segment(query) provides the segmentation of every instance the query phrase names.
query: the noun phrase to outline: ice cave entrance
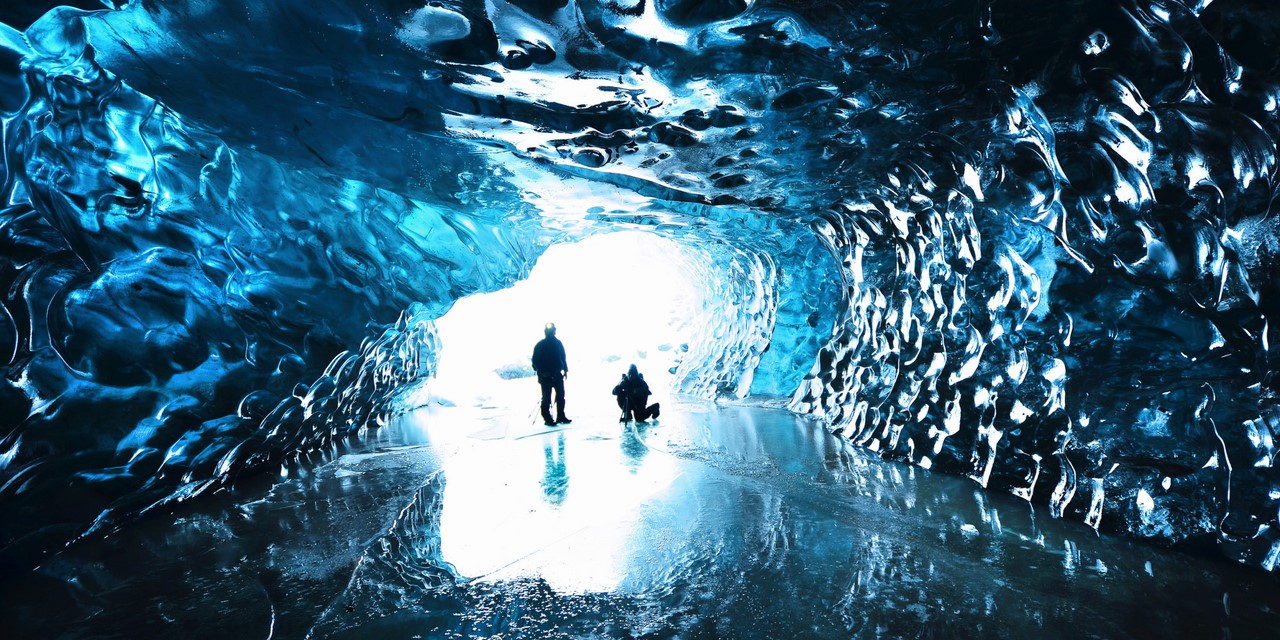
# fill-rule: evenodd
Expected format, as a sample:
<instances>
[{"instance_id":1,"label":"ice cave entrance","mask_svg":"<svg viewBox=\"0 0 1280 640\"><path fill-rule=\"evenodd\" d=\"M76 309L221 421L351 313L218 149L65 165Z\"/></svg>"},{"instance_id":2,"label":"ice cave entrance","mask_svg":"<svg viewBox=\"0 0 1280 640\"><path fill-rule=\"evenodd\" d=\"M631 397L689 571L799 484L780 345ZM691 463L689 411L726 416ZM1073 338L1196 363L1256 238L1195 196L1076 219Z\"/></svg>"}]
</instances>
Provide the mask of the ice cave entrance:
<instances>
[{"instance_id":1,"label":"ice cave entrance","mask_svg":"<svg viewBox=\"0 0 1280 640\"><path fill-rule=\"evenodd\" d=\"M558 337L565 343L570 372L567 394L571 416L588 406L607 404L613 385L629 364L637 364L657 396L669 396L674 384L673 370L688 349L689 335L696 335L701 298L708 294L695 278L699 271L678 243L651 233L630 231L596 235L577 242L553 245L538 260L528 278L507 289L460 299L437 323L441 347L436 375L429 385L433 401L456 406L490 406L537 412L537 386L533 382L529 356L547 321L556 324Z\"/></svg>"}]
</instances>

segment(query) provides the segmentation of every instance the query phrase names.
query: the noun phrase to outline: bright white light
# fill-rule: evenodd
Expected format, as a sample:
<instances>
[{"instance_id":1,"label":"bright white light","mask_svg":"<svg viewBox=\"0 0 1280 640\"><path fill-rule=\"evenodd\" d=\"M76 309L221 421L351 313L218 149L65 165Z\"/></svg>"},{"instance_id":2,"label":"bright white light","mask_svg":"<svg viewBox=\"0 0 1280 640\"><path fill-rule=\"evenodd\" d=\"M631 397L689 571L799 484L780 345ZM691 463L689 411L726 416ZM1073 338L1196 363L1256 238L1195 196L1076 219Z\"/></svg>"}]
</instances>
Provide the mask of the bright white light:
<instances>
[{"instance_id":1,"label":"bright white light","mask_svg":"<svg viewBox=\"0 0 1280 640\"><path fill-rule=\"evenodd\" d=\"M458 406L508 406L537 396L537 386L530 377L530 357L534 344L543 337L543 328L548 321L557 325L557 337L564 343L570 372L566 392L571 417L590 404L610 405L612 387L629 364L636 363L657 396L669 393L673 379L668 370L676 364L697 320L694 311L705 292L695 285L688 261L675 242L647 233L623 232L591 237L578 243L553 246L539 259L529 278L505 290L463 298L436 323L442 346L436 379L429 384L433 397Z\"/></svg>"}]
</instances>

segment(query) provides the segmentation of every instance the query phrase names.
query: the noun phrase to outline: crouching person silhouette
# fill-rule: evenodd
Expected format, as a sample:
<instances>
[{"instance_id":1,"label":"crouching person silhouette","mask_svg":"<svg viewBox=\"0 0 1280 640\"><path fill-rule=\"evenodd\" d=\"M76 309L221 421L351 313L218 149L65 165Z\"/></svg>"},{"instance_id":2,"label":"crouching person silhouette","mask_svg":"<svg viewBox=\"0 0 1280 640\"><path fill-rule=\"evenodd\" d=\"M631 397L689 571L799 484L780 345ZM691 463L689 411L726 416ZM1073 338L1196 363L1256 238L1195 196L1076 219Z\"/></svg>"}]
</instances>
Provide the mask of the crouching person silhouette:
<instances>
[{"instance_id":1,"label":"crouching person silhouette","mask_svg":"<svg viewBox=\"0 0 1280 640\"><path fill-rule=\"evenodd\" d=\"M572 423L565 415L564 383L568 373L564 348L561 342L555 337L556 329L554 324L548 323L545 328L545 337L535 345L532 356L532 366L536 373L541 389L540 412L545 424L549 426ZM556 417L553 421L550 411L552 391L555 392Z\"/></svg>"},{"instance_id":2,"label":"crouching person silhouette","mask_svg":"<svg viewBox=\"0 0 1280 640\"><path fill-rule=\"evenodd\" d=\"M658 418L660 410L658 402L647 406L647 400L650 394L650 390L642 375L638 371L637 367L633 364L612 391L615 396L622 413L620 421L634 420L640 422Z\"/></svg>"}]
</instances>

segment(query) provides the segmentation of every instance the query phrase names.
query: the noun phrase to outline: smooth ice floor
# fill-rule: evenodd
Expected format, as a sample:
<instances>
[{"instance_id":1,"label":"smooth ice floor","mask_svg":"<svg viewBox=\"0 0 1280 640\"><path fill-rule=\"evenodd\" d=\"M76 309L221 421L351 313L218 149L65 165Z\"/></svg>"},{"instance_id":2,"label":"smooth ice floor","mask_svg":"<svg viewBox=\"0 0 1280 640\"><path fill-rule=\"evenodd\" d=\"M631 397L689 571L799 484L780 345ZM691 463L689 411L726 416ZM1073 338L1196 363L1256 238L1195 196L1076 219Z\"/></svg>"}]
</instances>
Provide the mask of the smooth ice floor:
<instances>
[{"instance_id":1,"label":"smooth ice floor","mask_svg":"<svg viewBox=\"0 0 1280 640\"><path fill-rule=\"evenodd\" d=\"M178 514L149 518L106 540L80 545L45 563L38 576L4 579L5 637L434 638L728 638L971 637L1037 638L1272 637L1280 625L1280 583L1270 574L1096 534L1080 523L1057 521L1012 496L985 494L971 481L880 461L784 411L757 407L666 404L657 423L623 425L603 406L563 428L547 429L531 415L501 408L433 407L409 414L365 438L292 466L284 476L194 504Z\"/></svg>"}]
</instances>

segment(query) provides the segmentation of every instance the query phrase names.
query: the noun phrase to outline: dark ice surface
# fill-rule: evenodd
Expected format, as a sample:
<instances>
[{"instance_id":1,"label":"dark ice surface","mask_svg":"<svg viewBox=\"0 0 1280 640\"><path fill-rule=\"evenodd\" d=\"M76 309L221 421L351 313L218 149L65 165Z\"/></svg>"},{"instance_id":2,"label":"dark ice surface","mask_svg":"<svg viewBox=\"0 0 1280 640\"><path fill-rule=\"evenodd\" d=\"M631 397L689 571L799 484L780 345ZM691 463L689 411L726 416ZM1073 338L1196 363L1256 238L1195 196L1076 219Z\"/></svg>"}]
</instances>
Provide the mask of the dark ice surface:
<instances>
[{"instance_id":1,"label":"dark ice surface","mask_svg":"<svg viewBox=\"0 0 1280 640\"><path fill-rule=\"evenodd\" d=\"M458 637L741 638L948 637L1273 637L1280 619L1280 588L1273 574L1103 535L1077 522L1057 520L1013 496L985 493L972 481L879 460L786 411L761 406L666 403L657 422L622 425L607 409L584 410L571 425L547 429L530 413L504 408L427 407L405 415L387 427L290 465L276 479L256 481L169 514L155 515L102 540L82 543L46 560L36 575L4 580L5 637L440 638Z\"/></svg>"}]
</instances>

